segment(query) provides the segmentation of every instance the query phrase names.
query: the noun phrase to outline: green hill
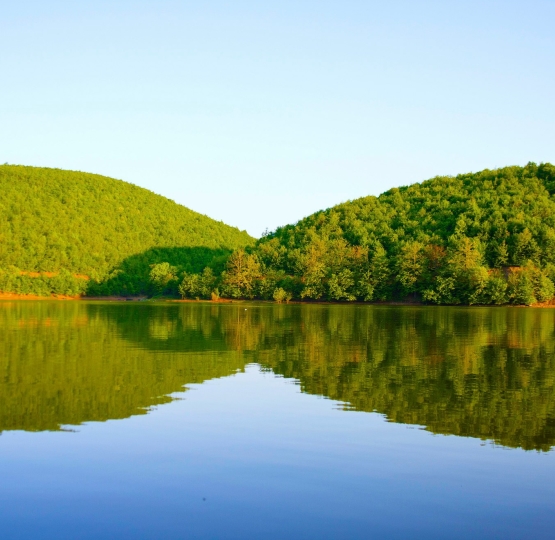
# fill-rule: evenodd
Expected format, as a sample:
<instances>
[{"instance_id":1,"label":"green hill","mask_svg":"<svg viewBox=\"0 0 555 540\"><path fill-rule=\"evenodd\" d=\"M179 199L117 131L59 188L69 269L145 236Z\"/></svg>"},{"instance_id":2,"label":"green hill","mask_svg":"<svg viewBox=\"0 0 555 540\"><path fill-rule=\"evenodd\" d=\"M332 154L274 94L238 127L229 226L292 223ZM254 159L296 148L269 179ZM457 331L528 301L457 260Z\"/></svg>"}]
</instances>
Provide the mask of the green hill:
<instances>
[{"instance_id":1,"label":"green hill","mask_svg":"<svg viewBox=\"0 0 555 540\"><path fill-rule=\"evenodd\" d=\"M282 227L264 237L251 249L237 251L229 258L227 270L222 276L221 291L232 297L292 298L352 301L411 300L446 304L503 303L527 304L549 301L554 297L555 262L555 167L549 163L538 165L531 163L524 167L510 167L450 177L437 177L419 184L389 190L378 197L370 196L347 202L316 213L292 225Z\"/></svg>"},{"instance_id":2,"label":"green hill","mask_svg":"<svg viewBox=\"0 0 555 540\"><path fill-rule=\"evenodd\" d=\"M450 177L439 177L406 187L392 189L377 197L364 197L316 213L292 225L281 227L256 242L246 233L217 222L148 191L124 182L86 173L17 166L0 166L0 291L42 294L141 294L210 297L213 292L235 298L382 301L408 300L442 304L529 304L552 301L555 294L555 166L530 163L524 167L510 167Z\"/></svg>"},{"instance_id":3,"label":"green hill","mask_svg":"<svg viewBox=\"0 0 555 540\"><path fill-rule=\"evenodd\" d=\"M231 251L251 244L254 240L245 232L216 221L135 185L98 175L56 169L3 165L0 169L0 291L45 294L75 294L81 292L92 294L136 294L149 292L151 265L167 261L176 277L180 271L197 272L210 265L216 269Z\"/></svg>"}]
</instances>

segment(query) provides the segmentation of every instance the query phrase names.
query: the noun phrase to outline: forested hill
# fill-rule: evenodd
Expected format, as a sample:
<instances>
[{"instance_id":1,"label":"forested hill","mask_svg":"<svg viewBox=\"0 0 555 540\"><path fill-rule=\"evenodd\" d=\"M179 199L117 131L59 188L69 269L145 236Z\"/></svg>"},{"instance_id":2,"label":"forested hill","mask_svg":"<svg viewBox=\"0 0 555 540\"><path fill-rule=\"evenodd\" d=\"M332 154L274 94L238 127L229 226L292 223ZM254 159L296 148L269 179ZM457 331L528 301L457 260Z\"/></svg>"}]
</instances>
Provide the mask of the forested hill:
<instances>
[{"instance_id":1,"label":"forested hill","mask_svg":"<svg viewBox=\"0 0 555 540\"><path fill-rule=\"evenodd\" d=\"M216 221L147 190L125 182L98 175L56 169L3 165L0 169L0 290L13 292L60 293L84 292L94 284L96 292L143 293L151 264L166 261L183 270L199 271L219 257L226 257L232 250L251 244L254 240L245 232ZM75 278L75 274L93 279Z\"/></svg>"},{"instance_id":2,"label":"forested hill","mask_svg":"<svg viewBox=\"0 0 555 540\"><path fill-rule=\"evenodd\" d=\"M524 167L510 167L450 177L439 177L406 187L392 189L377 197L362 197L313 214L294 225L279 228L256 242L246 234L131 184L91 174L16 166L0 166L0 291L45 294L56 293L176 295L194 298L220 296L239 298L374 301L410 300L441 304L529 304L552 301L555 294L555 166L530 163Z\"/></svg>"},{"instance_id":3,"label":"forested hill","mask_svg":"<svg viewBox=\"0 0 555 540\"><path fill-rule=\"evenodd\" d=\"M264 237L251 249L236 251L230 258L221 279L221 291L232 297L273 297L279 301L290 298L351 301L412 300L443 304L507 303L524 304L549 301L554 297L555 263L555 167L547 163L539 165L530 162L525 168L516 166L449 177L437 177L419 184L389 190L378 197L370 196L347 202L314 214L293 225L282 227ZM181 289L183 294L193 296L199 280L189 279Z\"/></svg>"}]
</instances>

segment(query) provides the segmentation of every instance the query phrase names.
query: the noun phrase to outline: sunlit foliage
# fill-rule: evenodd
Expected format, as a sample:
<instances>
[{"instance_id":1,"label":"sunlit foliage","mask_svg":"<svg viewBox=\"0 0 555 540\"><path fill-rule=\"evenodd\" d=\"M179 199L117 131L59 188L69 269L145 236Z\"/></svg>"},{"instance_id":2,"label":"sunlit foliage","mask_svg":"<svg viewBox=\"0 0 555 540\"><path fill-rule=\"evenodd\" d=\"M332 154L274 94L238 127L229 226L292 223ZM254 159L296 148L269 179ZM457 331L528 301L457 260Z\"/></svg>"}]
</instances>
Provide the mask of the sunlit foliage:
<instances>
[{"instance_id":1,"label":"sunlit foliage","mask_svg":"<svg viewBox=\"0 0 555 540\"><path fill-rule=\"evenodd\" d=\"M270 299L277 288L286 289L295 299L355 301L407 300L441 304L530 304L549 301L554 297L555 263L555 170L554 165L529 163L526 167L510 167L450 177L437 177L419 184L392 189L378 197L371 196L347 202L314 214L293 225L282 227L260 239L255 247L235 253L230 260L241 260L241 265L228 265L222 283L229 285L223 291L233 297Z\"/></svg>"},{"instance_id":2,"label":"sunlit foliage","mask_svg":"<svg viewBox=\"0 0 555 540\"><path fill-rule=\"evenodd\" d=\"M419 184L392 189L378 197L370 196L341 204L264 235L256 244L246 233L214 221L136 186L99 176L51 169L0 166L1 205L0 230L0 290L20 293L57 294L181 296L185 298L219 298L323 300L338 301L408 301L441 304L531 304L551 301L555 294L555 166L530 163L524 167L510 167L450 177L437 177Z\"/></svg>"},{"instance_id":3,"label":"sunlit foliage","mask_svg":"<svg viewBox=\"0 0 555 540\"><path fill-rule=\"evenodd\" d=\"M98 175L55 169L2 165L0 169L0 291L41 294L142 294L151 294L161 288L149 279L152 265L166 263L176 268L176 272L199 272L209 264L221 271L230 252L254 242L247 233L213 220L154 193L125 182ZM173 291L177 295L177 283Z\"/></svg>"}]
</instances>

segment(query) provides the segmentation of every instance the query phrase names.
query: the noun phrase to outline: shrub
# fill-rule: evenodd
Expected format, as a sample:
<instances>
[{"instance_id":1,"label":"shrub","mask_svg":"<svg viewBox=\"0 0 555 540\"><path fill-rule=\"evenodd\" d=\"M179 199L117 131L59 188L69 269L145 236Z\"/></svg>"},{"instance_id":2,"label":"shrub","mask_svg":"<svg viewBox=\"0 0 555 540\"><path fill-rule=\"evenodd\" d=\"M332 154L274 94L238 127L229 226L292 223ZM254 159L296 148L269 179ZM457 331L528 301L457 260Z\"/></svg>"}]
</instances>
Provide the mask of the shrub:
<instances>
[{"instance_id":1,"label":"shrub","mask_svg":"<svg viewBox=\"0 0 555 540\"><path fill-rule=\"evenodd\" d=\"M283 288L280 287L275 289L273 295L273 299L279 304L283 303L284 301L287 303L291 300L292 296L290 292L285 291Z\"/></svg>"}]
</instances>

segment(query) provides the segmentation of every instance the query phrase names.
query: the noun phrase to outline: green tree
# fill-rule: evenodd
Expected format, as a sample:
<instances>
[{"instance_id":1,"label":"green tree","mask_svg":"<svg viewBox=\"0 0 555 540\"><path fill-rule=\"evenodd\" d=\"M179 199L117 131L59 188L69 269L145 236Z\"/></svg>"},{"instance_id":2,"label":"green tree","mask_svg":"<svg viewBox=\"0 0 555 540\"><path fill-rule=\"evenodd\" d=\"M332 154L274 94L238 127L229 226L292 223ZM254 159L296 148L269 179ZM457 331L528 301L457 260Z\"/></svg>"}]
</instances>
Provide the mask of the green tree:
<instances>
[{"instance_id":1,"label":"green tree","mask_svg":"<svg viewBox=\"0 0 555 540\"><path fill-rule=\"evenodd\" d=\"M288 303L291 299L292 297L291 293L287 292L283 288L279 287L274 290L273 295L273 299L278 303L283 303L284 301Z\"/></svg>"},{"instance_id":2,"label":"green tree","mask_svg":"<svg viewBox=\"0 0 555 540\"><path fill-rule=\"evenodd\" d=\"M154 294L161 295L172 292L173 286L177 281L176 268L167 262L162 262L151 266L150 274L149 275L152 288Z\"/></svg>"},{"instance_id":3,"label":"green tree","mask_svg":"<svg viewBox=\"0 0 555 540\"><path fill-rule=\"evenodd\" d=\"M487 281L483 295L484 297L484 303L490 304L501 305L509 302L509 298L507 292L508 286L507 282L502 273L498 271L492 273Z\"/></svg>"},{"instance_id":4,"label":"green tree","mask_svg":"<svg viewBox=\"0 0 555 540\"><path fill-rule=\"evenodd\" d=\"M234 252L230 257L227 263L225 272L222 275L222 285L225 293L234 298L252 298L256 295L257 289L257 281L261 276L261 265L257 255L248 253L241 249Z\"/></svg>"},{"instance_id":5,"label":"green tree","mask_svg":"<svg viewBox=\"0 0 555 540\"><path fill-rule=\"evenodd\" d=\"M201 274L194 274L184 273L183 278L178 288L178 291L182 298L198 298L209 299L215 291L215 285L217 280L211 268L206 267Z\"/></svg>"},{"instance_id":6,"label":"green tree","mask_svg":"<svg viewBox=\"0 0 555 540\"><path fill-rule=\"evenodd\" d=\"M355 279L353 273L350 269L346 268L331 276L328 283L329 293L330 300L341 300L352 301L357 299L354 292Z\"/></svg>"},{"instance_id":7,"label":"green tree","mask_svg":"<svg viewBox=\"0 0 555 540\"><path fill-rule=\"evenodd\" d=\"M397 258L397 278L402 286L404 293L407 294L415 293L420 288L422 276L425 269L425 259L423 250L423 246L420 242L410 241L403 245Z\"/></svg>"}]
</instances>

